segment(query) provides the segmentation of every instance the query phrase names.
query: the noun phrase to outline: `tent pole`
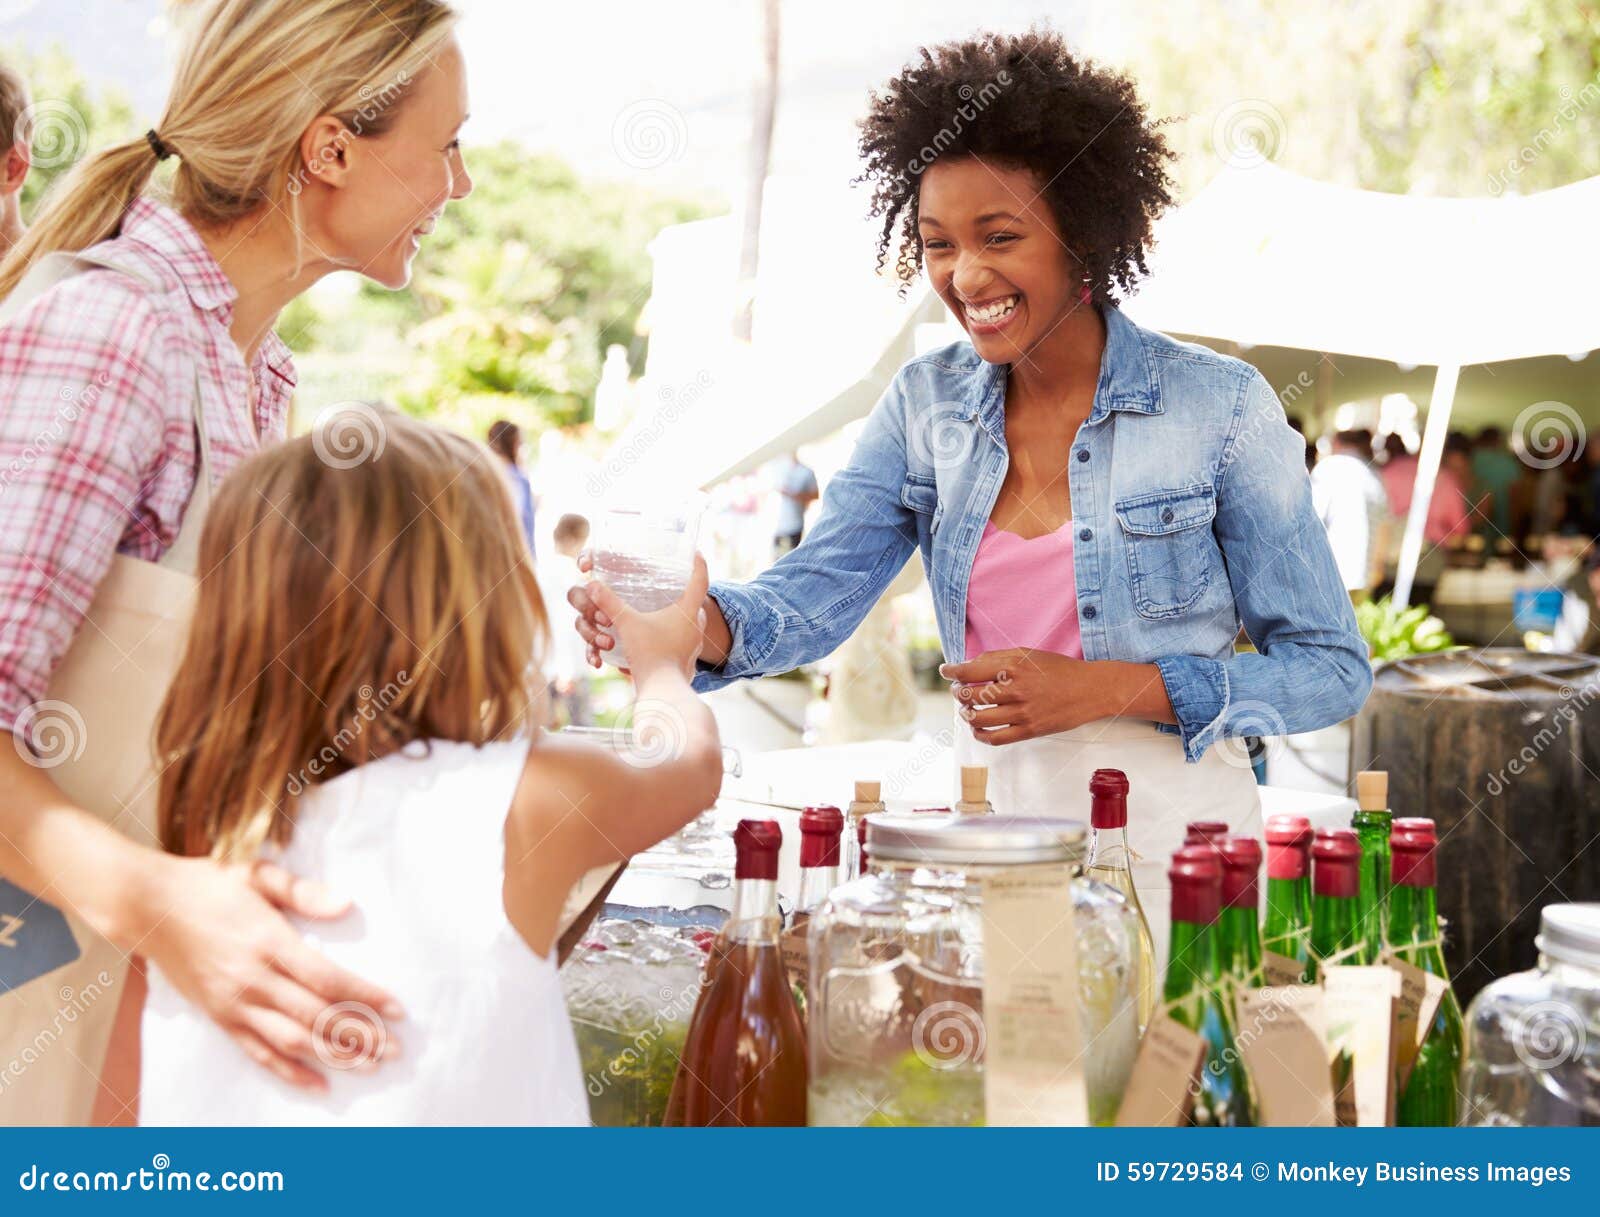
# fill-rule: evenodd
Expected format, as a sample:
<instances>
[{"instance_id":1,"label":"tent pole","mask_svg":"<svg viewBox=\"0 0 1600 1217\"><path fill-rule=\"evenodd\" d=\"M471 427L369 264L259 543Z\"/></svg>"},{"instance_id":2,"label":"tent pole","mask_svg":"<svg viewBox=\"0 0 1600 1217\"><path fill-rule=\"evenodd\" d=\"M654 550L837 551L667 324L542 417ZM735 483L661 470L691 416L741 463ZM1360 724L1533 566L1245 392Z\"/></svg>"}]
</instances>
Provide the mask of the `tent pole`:
<instances>
[{"instance_id":1,"label":"tent pole","mask_svg":"<svg viewBox=\"0 0 1600 1217\"><path fill-rule=\"evenodd\" d=\"M1447 433L1460 369L1460 364L1442 363L1437 367L1423 440L1419 454L1415 481L1401 546L1392 601L1398 607L1402 608L1408 605L1421 553L1425 524Z\"/></svg>"}]
</instances>

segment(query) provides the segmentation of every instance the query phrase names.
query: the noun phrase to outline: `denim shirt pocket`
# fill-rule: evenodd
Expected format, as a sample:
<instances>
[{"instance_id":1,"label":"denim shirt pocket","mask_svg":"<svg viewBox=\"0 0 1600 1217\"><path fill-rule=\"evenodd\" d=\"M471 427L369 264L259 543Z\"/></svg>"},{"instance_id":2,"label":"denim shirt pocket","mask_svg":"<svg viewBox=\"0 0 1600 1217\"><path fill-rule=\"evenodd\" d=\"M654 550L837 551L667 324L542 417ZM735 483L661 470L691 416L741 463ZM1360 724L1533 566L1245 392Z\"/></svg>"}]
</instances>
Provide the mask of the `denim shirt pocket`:
<instances>
[{"instance_id":1,"label":"denim shirt pocket","mask_svg":"<svg viewBox=\"0 0 1600 1217\"><path fill-rule=\"evenodd\" d=\"M936 481L933 477L908 471L904 480L901 497L903 504L918 515L919 532L925 530L929 537L937 534L944 512L944 506L939 497Z\"/></svg>"},{"instance_id":2,"label":"denim shirt pocket","mask_svg":"<svg viewBox=\"0 0 1600 1217\"><path fill-rule=\"evenodd\" d=\"M1124 537L1132 592L1138 614L1150 620L1180 615L1196 604L1209 588L1213 564L1207 549L1212 543L1209 526L1216 514L1215 488L1202 484L1157 491L1126 498L1113 504Z\"/></svg>"}]
</instances>

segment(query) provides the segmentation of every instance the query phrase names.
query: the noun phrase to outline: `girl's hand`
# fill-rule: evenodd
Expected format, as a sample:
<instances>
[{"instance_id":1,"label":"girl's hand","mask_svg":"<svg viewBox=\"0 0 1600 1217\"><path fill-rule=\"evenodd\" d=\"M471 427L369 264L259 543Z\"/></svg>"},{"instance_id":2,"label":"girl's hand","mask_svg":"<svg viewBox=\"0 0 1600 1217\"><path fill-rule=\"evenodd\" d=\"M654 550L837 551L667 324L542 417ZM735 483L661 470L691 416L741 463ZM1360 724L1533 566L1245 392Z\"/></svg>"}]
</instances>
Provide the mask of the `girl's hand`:
<instances>
[{"instance_id":1,"label":"girl's hand","mask_svg":"<svg viewBox=\"0 0 1600 1217\"><path fill-rule=\"evenodd\" d=\"M988 652L964 663L941 665L940 675L953 682L952 691L976 739L987 744L1007 744L1068 730L1107 715L1104 682L1096 680L1093 671L1100 665L1044 651L1022 648Z\"/></svg>"},{"instance_id":2,"label":"girl's hand","mask_svg":"<svg viewBox=\"0 0 1600 1217\"><path fill-rule=\"evenodd\" d=\"M594 621L610 626L619 635L636 677L664 665L680 671L686 680L692 677L707 623L704 607L709 580L705 560L697 554L687 587L676 603L655 612L642 613L628 606L604 583L597 580L581 589L574 589L568 600L580 609L578 629L589 640L583 610L574 596L581 590L594 610ZM612 640L591 626L599 640L609 649Z\"/></svg>"},{"instance_id":3,"label":"girl's hand","mask_svg":"<svg viewBox=\"0 0 1600 1217\"><path fill-rule=\"evenodd\" d=\"M273 864L225 865L209 859L161 856L145 906L154 926L137 946L138 953L158 965L170 984L226 1031L253 1060L289 1084L309 1090L327 1089L319 1064L346 1068L372 1065L399 1052L390 1022L405 1016L394 996L338 967L303 942L284 914L327 920L344 915L350 907L314 882L298 879Z\"/></svg>"},{"instance_id":4,"label":"girl's hand","mask_svg":"<svg viewBox=\"0 0 1600 1217\"><path fill-rule=\"evenodd\" d=\"M579 613L573 625L586 644L586 657L589 665L599 670L603 663L603 653L615 647L614 639L604 630L613 624L611 618L600 610L591 593L596 584L578 584L570 589L567 596L569 603ZM593 568L593 553L585 549L576 560L579 570L587 575Z\"/></svg>"}]
</instances>

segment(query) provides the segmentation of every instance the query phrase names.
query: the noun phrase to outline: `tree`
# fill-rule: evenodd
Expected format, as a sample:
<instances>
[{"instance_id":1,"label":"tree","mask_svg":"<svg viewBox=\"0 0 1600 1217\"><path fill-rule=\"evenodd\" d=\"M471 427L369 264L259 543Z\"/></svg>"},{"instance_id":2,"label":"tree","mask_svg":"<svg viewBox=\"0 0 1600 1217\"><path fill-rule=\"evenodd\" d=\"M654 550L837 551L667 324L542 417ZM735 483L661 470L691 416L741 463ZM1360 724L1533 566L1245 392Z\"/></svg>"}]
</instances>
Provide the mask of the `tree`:
<instances>
[{"instance_id":1,"label":"tree","mask_svg":"<svg viewBox=\"0 0 1600 1217\"><path fill-rule=\"evenodd\" d=\"M1186 197L1216 174L1227 158L1256 148L1263 157L1308 177L1374 190L1469 197L1540 191L1600 173L1600 13L1584 0L1488 0L1468 5L1436 0L1356 0L1340 5L1310 7L1287 0L1191 0L1176 21L1170 4L1136 0L1127 21L1142 34L1130 49L1129 65L1152 114L1185 117L1167 130L1182 154L1179 170Z\"/></svg>"}]
</instances>

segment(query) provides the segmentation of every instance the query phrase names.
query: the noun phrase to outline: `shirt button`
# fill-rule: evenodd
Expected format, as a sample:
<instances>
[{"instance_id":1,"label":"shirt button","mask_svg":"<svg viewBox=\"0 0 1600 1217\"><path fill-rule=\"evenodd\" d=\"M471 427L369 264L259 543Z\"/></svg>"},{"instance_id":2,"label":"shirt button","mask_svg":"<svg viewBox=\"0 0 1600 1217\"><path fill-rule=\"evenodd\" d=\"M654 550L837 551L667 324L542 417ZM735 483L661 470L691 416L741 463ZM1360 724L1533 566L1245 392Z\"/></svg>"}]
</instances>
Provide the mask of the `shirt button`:
<instances>
[{"instance_id":1,"label":"shirt button","mask_svg":"<svg viewBox=\"0 0 1600 1217\"><path fill-rule=\"evenodd\" d=\"M1089 620L1093 620L1097 615L1097 611L1094 605L1088 605L1083 607L1082 612L1083 616Z\"/></svg>"},{"instance_id":2,"label":"shirt button","mask_svg":"<svg viewBox=\"0 0 1600 1217\"><path fill-rule=\"evenodd\" d=\"M1078 539L1083 542L1087 542L1091 540L1093 535L1091 530L1087 528L1083 528L1078 535Z\"/></svg>"},{"instance_id":3,"label":"shirt button","mask_svg":"<svg viewBox=\"0 0 1600 1217\"><path fill-rule=\"evenodd\" d=\"M1174 516L1173 510L1170 507L1163 510L1162 515L1162 522L1169 523L1173 520Z\"/></svg>"},{"instance_id":4,"label":"shirt button","mask_svg":"<svg viewBox=\"0 0 1600 1217\"><path fill-rule=\"evenodd\" d=\"M1077 450L1077 458L1079 462L1085 462L1090 459L1090 455L1087 449L1080 449Z\"/></svg>"}]
</instances>

